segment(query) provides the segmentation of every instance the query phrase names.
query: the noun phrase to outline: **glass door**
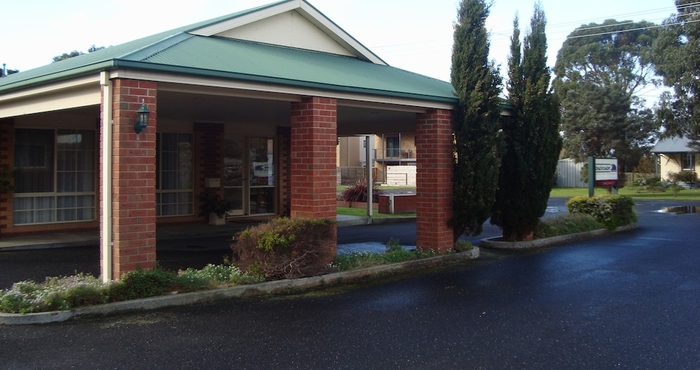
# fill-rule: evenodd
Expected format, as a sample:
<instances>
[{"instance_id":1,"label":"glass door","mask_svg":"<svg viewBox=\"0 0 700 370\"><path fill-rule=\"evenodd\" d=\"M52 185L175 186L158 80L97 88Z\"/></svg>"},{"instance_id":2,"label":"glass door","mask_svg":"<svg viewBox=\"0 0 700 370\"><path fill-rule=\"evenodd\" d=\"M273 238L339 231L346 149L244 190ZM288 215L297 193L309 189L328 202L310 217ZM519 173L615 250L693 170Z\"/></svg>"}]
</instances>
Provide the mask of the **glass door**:
<instances>
[{"instance_id":1,"label":"glass door","mask_svg":"<svg viewBox=\"0 0 700 370\"><path fill-rule=\"evenodd\" d=\"M242 138L230 139L225 140L224 157L224 177L223 181L224 189L224 195L225 199L231 202L232 206L228 213L232 215L241 215L245 214L244 201L245 197L244 194L245 190L244 186L245 182L244 157L244 143Z\"/></svg>"},{"instance_id":2,"label":"glass door","mask_svg":"<svg viewBox=\"0 0 700 370\"><path fill-rule=\"evenodd\" d=\"M270 214L275 212L275 175L274 152L274 140L269 138L251 138L249 142L249 169L250 179L249 183L250 187L249 194L249 214Z\"/></svg>"}]
</instances>

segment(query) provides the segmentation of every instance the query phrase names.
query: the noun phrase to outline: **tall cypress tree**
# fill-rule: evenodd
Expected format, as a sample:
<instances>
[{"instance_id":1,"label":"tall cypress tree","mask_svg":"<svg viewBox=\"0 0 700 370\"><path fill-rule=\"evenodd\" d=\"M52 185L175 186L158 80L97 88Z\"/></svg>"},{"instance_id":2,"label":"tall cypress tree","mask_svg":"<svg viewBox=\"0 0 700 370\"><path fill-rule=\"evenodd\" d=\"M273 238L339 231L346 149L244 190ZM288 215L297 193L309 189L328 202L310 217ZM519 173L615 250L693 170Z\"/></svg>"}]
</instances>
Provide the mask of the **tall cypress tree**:
<instances>
[{"instance_id":1,"label":"tall cypress tree","mask_svg":"<svg viewBox=\"0 0 700 370\"><path fill-rule=\"evenodd\" d=\"M454 28L454 42L452 58L451 81L459 100L454 116L455 146L453 214L449 224L453 227L455 242L462 234L477 235L481 233L483 224L490 215L494 200L500 162L498 150L500 145L499 127L498 120L500 113L498 96L501 90L501 79L493 62L488 60L490 44L485 26L485 21L489 14L489 7L484 0L462 0L458 12L458 18Z\"/></svg>"},{"instance_id":2,"label":"tall cypress tree","mask_svg":"<svg viewBox=\"0 0 700 370\"><path fill-rule=\"evenodd\" d=\"M541 217L545 212L562 143L559 131L560 116L558 99L550 90L550 71L548 67L546 54L547 44L545 31L546 19L541 6L537 3L531 22L530 29L524 40L521 55L520 34L517 16L514 22L514 31L511 40L511 53L509 60L508 102L513 110L513 115L503 119L503 131L505 135L505 145L498 183L498 189L491 222L502 227L504 240L522 240L531 237Z\"/></svg>"}]
</instances>

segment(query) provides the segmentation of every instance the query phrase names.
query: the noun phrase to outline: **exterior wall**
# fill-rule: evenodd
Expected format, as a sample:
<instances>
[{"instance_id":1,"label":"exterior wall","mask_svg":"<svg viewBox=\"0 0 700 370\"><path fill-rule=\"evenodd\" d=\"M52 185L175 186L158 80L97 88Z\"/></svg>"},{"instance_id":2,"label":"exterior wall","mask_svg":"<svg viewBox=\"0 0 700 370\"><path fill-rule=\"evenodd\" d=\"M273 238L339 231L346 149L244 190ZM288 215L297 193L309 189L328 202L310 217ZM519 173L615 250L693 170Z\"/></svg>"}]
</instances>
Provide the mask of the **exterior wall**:
<instances>
[{"instance_id":1,"label":"exterior wall","mask_svg":"<svg viewBox=\"0 0 700 370\"><path fill-rule=\"evenodd\" d=\"M271 44L276 44L296 48L306 49L348 56L355 56L336 41L331 38L318 27L295 11L290 11L220 33L217 36L227 37Z\"/></svg>"},{"instance_id":2,"label":"exterior wall","mask_svg":"<svg viewBox=\"0 0 700 370\"><path fill-rule=\"evenodd\" d=\"M452 202L453 188L452 184L453 168L452 122L451 111L441 110L432 110L427 113L417 115L416 138L417 166L417 197L416 201L417 213L417 248L423 250L431 249L443 253L447 252L454 247L453 231L447 224L452 214Z\"/></svg>"},{"instance_id":3,"label":"exterior wall","mask_svg":"<svg viewBox=\"0 0 700 370\"><path fill-rule=\"evenodd\" d=\"M386 184L390 186L416 186L416 166L387 166L387 174Z\"/></svg>"},{"instance_id":4,"label":"exterior wall","mask_svg":"<svg viewBox=\"0 0 700 370\"><path fill-rule=\"evenodd\" d=\"M337 118L337 103L335 99L312 97L302 99L302 103L292 103L291 116L291 205L290 218L326 218L335 221L337 212L336 207L336 168ZM333 259L337 251L337 238L334 234L326 252L329 261Z\"/></svg>"},{"instance_id":5,"label":"exterior wall","mask_svg":"<svg viewBox=\"0 0 700 370\"><path fill-rule=\"evenodd\" d=\"M14 139L14 121L11 119L2 119L0 122L0 168L6 168L11 171L14 167ZM7 233L11 228L13 221L13 209L12 192L0 192L0 235Z\"/></svg>"},{"instance_id":6,"label":"exterior wall","mask_svg":"<svg viewBox=\"0 0 700 370\"><path fill-rule=\"evenodd\" d=\"M668 172L681 172L681 153L669 153L667 154L659 154L659 169L660 173L659 174L662 180L669 180ZM694 162L695 166L694 171L700 173L700 155L696 154L694 156Z\"/></svg>"},{"instance_id":7,"label":"exterior wall","mask_svg":"<svg viewBox=\"0 0 700 370\"><path fill-rule=\"evenodd\" d=\"M126 272L134 270L140 266L145 269L154 268L156 261L156 241L155 237L156 227L156 164L157 82L116 79L113 85L114 94L113 129L113 167L112 171L113 185L113 216L112 278L116 279ZM148 126L144 133L136 134L133 129L137 111L141 105L142 100L146 102L150 111Z\"/></svg>"},{"instance_id":8,"label":"exterior wall","mask_svg":"<svg viewBox=\"0 0 700 370\"><path fill-rule=\"evenodd\" d=\"M343 137L339 138L337 167L361 167L361 157L360 149L362 146L362 142L363 138L351 136L352 137Z\"/></svg>"},{"instance_id":9,"label":"exterior wall","mask_svg":"<svg viewBox=\"0 0 700 370\"><path fill-rule=\"evenodd\" d=\"M585 163L583 162L577 163L572 159L560 159L557 164L556 174L557 176L556 184L558 187L569 188L584 188L588 186L586 182L582 182L580 172Z\"/></svg>"},{"instance_id":10,"label":"exterior wall","mask_svg":"<svg viewBox=\"0 0 700 370\"><path fill-rule=\"evenodd\" d=\"M335 167L335 156L337 125L337 112L335 99L315 98L306 98L300 103L292 103L291 128L291 156L292 162L291 175L291 217L335 218L336 214Z\"/></svg>"},{"instance_id":11,"label":"exterior wall","mask_svg":"<svg viewBox=\"0 0 700 370\"><path fill-rule=\"evenodd\" d=\"M277 210L278 208L278 215L284 217L289 217L291 214L291 189L290 185L291 179L291 169L292 165L291 156L291 129L287 127L278 127L277 137L278 149L278 178L279 200Z\"/></svg>"},{"instance_id":12,"label":"exterior wall","mask_svg":"<svg viewBox=\"0 0 700 370\"><path fill-rule=\"evenodd\" d=\"M0 146L0 157L8 156L0 160L0 164L5 163L14 169L14 160L15 142L14 137L15 129L24 128L69 129L86 129L95 130L96 140L99 135L99 130L95 121L98 116L98 111L96 107L95 115L76 114L70 111L41 113L4 120L0 125L0 140L7 139L7 144L3 141ZM95 220L89 221L77 221L40 224L14 225L14 198L12 193L5 193L6 201L0 194L0 218L4 213L7 218L0 221L0 233L8 235L22 235L38 233L47 233L64 231L97 230L99 226L100 203L96 199L95 206ZM99 155L98 142L96 146L96 168ZM95 182L98 183L99 171L97 168ZM95 193L97 199L99 191L96 187Z\"/></svg>"}]
</instances>

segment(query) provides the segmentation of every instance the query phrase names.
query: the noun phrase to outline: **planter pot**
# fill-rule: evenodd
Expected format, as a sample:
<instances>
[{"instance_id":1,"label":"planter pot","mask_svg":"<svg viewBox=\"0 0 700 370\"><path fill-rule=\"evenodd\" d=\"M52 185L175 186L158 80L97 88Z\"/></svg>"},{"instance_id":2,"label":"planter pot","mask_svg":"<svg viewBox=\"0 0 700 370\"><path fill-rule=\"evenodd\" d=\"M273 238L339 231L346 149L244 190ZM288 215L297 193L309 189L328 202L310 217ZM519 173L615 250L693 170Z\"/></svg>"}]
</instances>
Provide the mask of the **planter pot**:
<instances>
[{"instance_id":1,"label":"planter pot","mask_svg":"<svg viewBox=\"0 0 700 370\"><path fill-rule=\"evenodd\" d=\"M209 214L209 224L212 225L218 226L225 225L226 221L225 216L223 217L219 217L215 212L214 214L213 212Z\"/></svg>"}]
</instances>

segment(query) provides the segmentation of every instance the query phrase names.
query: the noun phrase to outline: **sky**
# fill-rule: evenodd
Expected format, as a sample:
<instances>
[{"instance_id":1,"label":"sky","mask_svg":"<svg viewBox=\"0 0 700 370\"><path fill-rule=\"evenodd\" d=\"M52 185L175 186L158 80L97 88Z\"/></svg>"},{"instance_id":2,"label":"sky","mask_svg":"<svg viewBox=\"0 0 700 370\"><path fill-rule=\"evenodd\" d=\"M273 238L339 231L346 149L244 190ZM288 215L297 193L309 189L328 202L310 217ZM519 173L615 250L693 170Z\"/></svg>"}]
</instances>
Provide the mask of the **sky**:
<instances>
[{"instance_id":1,"label":"sky","mask_svg":"<svg viewBox=\"0 0 700 370\"><path fill-rule=\"evenodd\" d=\"M116 45L142 37L197 22L267 4L274 0L199 0L195 2L175 2L171 0L23 0L6 5L0 15L0 64L5 63L8 69L27 70L50 63L53 57L74 50L86 52L91 45L102 46ZM390 65L446 81L450 79L453 28L460 0L306 0L311 4ZM600 23L607 19L640 21L644 20L658 24L675 12L674 0L539 0L547 18L548 64L553 67L558 52L566 38L576 27L593 22ZM521 34L525 35L536 0L494 0L487 23L491 38L491 58L501 65L501 73L505 76L513 18L517 13L520 19ZM654 101L660 92L652 86L639 92L643 98Z\"/></svg>"}]
</instances>

